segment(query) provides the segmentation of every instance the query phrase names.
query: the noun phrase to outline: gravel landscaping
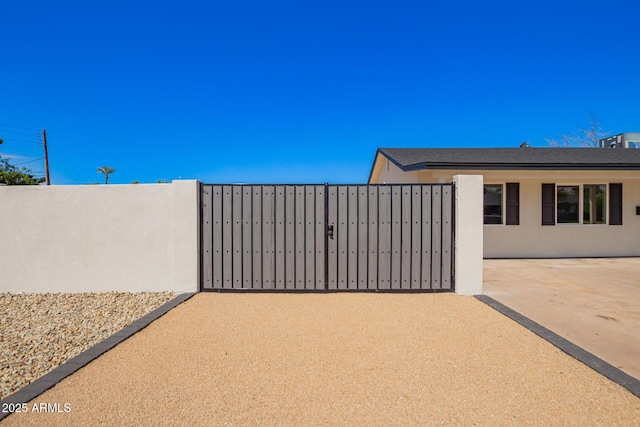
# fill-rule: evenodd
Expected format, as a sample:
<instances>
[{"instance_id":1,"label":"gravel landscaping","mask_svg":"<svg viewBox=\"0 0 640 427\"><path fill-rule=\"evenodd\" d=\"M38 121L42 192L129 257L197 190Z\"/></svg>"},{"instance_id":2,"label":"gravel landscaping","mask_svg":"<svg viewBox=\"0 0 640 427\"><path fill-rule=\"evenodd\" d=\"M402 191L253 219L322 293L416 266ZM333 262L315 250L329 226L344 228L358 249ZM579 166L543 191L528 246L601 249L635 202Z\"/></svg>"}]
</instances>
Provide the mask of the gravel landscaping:
<instances>
[{"instance_id":1,"label":"gravel landscaping","mask_svg":"<svg viewBox=\"0 0 640 427\"><path fill-rule=\"evenodd\" d=\"M118 331L176 296L171 292L147 293L133 293L109 292L107 293L88 293L66 294L60 293L38 294L0 294L0 399L5 397L38 378Z\"/></svg>"}]
</instances>

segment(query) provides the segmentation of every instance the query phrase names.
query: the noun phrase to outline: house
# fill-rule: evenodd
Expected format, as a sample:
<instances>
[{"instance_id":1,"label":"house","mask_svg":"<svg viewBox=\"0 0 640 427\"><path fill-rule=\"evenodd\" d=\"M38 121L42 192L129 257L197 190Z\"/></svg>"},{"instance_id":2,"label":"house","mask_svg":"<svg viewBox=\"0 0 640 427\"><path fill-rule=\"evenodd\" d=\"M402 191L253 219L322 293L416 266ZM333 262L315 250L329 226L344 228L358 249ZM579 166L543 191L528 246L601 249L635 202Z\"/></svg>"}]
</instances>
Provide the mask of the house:
<instances>
[{"instance_id":1,"label":"house","mask_svg":"<svg viewBox=\"0 0 640 427\"><path fill-rule=\"evenodd\" d=\"M635 132L631 133L625 133L619 134L602 139L599 140L599 144L601 148L640 148L640 132Z\"/></svg>"},{"instance_id":2,"label":"house","mask_svg":"<svg viewBox=\"0 0 640 427\"><path fill-rule=\"evenodd\" d=\"M368 183L448 183L457 174L483 175L484 184L484 219L483 242L485 258L527 258L640 256L640 150L606 150L595 148L382 148L377 150Z\"/></svg>"}]
</instances>

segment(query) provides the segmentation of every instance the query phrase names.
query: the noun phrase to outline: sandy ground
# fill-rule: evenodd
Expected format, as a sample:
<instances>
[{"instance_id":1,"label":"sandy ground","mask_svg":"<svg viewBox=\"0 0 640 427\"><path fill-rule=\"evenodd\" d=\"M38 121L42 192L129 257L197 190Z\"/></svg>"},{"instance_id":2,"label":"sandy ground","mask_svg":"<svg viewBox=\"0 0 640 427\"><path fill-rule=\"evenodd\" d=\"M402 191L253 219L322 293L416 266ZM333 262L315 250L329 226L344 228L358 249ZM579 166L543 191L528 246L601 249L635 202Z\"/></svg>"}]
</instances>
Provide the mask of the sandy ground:
<instances>
[{"instance_id":1,"label":"sandy ground","mask_svg":"<svg viewBox=\"0 0 640 427\"><path fill-rule=\"evenodd\" d=\"M640 379L640 258L608 258L604 259L535 259L513 260L484 260L484 293L603 359L634 377Z\"/></svg>"},{"instance_id":2,"label":"sandy ground","mask_svg":"<svg viewBox=\"0 0 640 427\"><path fill-rule=\"evenodd\" d=\"M474 298L445 294L231 294L200 293L27 405L30 412L8 416L2 425L372 425L426 424L431 425L638 425L640 421L640 399ZM58 403L62 413L31 412L35 405Z\"/></svg>"}]
</instances>

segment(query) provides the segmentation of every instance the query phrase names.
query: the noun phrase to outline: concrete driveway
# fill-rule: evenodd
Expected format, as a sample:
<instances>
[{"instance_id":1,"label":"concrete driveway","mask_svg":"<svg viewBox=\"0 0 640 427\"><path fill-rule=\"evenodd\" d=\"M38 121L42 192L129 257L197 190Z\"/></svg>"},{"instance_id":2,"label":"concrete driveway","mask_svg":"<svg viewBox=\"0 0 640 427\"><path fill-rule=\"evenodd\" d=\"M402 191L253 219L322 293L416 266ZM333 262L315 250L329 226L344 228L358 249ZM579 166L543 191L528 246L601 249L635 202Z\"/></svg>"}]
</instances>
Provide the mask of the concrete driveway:
<instances>
[{"instance_id":1,"label":"concrete driveway","mask_svg":"<svg viewBox=\"0 0 640 427\"><path fill-rule=\"evenodd\" d=\"M515 259L484 260L484 293L624 371L635 378L640 379L640 258L605 258L601 259Z\"/></svg>"}]
</instances>

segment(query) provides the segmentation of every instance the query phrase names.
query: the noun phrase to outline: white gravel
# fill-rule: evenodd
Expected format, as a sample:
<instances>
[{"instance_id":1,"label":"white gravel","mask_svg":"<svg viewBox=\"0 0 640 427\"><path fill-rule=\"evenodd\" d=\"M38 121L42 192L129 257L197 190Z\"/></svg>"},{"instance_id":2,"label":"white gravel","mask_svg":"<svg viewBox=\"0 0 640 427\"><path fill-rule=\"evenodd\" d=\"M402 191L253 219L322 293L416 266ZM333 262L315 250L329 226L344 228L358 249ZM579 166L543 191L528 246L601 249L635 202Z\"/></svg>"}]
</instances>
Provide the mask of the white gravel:
<instances>
[{"instance_id":1,"label":"white gravel","mask_svg":"<svg viewBox=\"0 0 640 427\"><path fill-rule=\"evenodd\" d=\"M170 292L148 293L133 293L110 292L96 293L0 294L0 398L3 398L38 378L118 331L170 300L176 295Z\"/></svg>"}]
</instances>

